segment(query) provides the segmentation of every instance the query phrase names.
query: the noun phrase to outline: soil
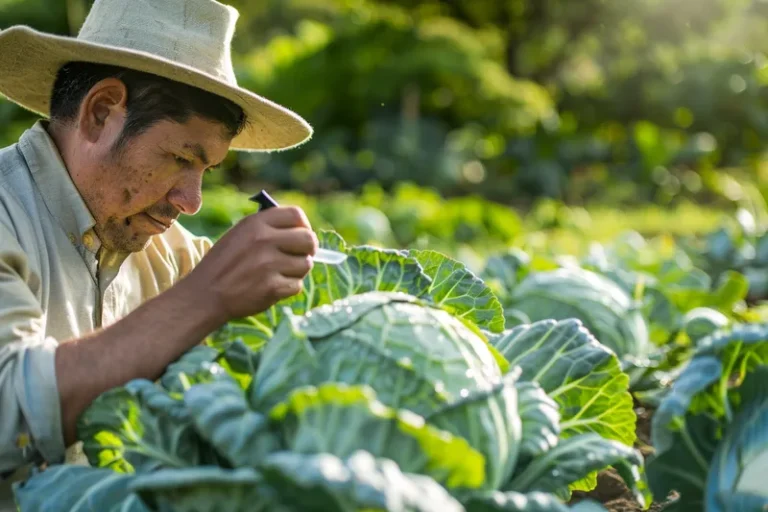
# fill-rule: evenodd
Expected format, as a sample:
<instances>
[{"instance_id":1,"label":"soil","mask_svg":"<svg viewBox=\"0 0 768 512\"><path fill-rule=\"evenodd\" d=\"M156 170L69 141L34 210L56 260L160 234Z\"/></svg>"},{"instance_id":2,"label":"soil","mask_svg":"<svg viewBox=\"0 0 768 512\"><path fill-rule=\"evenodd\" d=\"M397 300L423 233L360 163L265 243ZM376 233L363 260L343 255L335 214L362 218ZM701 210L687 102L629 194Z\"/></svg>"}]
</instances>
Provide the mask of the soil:
<instances>
[{"instance_id":1,"label":"soil","mask_svg":"<svg viewBox=\"0 0 768 512\"><path fill-rule=\"evenodd\" d=\"M610 469L599 473L596 488L589 492L574 492L570 503L576 503L585 499L590 499L600 503L611 512L640 512L644 511L615 470ZM646 461L653 452L650 439L651 421L653 410L646 408L635 402L635 411L637 415L637 439L635 446L642 454ZM675 496L671 496L665 501L654 502L648 510L652 512L658 512L664 509L669 502Z\"/></svg>"}]
</instances>

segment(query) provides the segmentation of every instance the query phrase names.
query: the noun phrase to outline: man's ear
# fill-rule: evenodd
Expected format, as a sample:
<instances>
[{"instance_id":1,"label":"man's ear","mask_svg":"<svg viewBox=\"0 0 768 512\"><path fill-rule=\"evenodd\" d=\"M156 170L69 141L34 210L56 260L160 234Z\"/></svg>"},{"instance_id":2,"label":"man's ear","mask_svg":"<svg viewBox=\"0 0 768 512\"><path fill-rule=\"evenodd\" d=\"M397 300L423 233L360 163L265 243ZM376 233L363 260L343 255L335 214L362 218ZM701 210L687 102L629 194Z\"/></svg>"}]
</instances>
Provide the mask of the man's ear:
<instances>
[{"instance_id":1,"label":"man's ear","mask_svg":"<svg viewBox=\"0 0 768 512\"><path fill-rule=\"evenodd\" d=\"M108 78L99 82L92 87L81 103L78 121L78 128L84 138L90 142L95 143L102 137L114 138L121 131L125 116L127 100L127 88L123 82L115 78Z\"/></svg>"}]
</instances>

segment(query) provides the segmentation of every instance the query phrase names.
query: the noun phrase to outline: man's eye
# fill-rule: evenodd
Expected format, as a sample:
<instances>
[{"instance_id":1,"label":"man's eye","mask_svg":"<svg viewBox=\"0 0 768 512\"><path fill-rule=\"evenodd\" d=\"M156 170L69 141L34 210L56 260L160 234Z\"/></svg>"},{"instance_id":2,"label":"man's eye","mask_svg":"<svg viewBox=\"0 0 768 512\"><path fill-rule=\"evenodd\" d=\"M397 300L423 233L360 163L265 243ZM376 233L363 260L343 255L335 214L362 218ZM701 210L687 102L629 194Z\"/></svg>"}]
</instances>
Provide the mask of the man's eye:
<instances>
[{"instance_id":1,"label":"man's eye","mask_svg":"<svg viewBox=\"0 0 768 512\"><path fill-rule=\"evenodd\" d=\"M186 165L184 166L191 164L191 161L179 156L175 156L175 158L176 162L180 165Z\"/></svg>"}]
</instances>

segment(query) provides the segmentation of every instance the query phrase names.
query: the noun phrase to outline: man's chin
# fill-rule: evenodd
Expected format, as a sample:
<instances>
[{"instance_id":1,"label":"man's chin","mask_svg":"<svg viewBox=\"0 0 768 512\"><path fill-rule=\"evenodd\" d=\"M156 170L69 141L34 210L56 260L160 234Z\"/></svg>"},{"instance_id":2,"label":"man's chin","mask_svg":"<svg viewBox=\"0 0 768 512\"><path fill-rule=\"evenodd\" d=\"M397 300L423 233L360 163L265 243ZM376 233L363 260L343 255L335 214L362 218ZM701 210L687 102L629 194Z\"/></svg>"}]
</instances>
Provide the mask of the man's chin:
<instances>
[{"instance_id":1,"label":"man's chin","mask_svg":"<svg viewBox=\"0 0 768 512\"><path fill-rule=\"evenodd\" d=\"M150 245L152 234L132 232L129 230L120 234L114 233L110 234L113 236L107 236L102 238L104 248L111 252L120 252L129 253L140 252L146 249Z\"/></svg>"}]
</instances>

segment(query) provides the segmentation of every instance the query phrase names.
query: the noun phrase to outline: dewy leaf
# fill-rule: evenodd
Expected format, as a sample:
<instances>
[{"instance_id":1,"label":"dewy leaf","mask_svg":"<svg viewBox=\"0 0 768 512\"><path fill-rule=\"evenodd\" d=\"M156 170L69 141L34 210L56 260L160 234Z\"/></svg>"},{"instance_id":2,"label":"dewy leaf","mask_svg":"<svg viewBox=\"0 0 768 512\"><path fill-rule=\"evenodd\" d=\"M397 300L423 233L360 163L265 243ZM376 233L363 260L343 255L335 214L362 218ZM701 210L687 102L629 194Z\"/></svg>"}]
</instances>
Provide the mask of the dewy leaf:
<instances>
[{"instance_id":1,"label":"dewy leaf","mask_svg":"<svg viewBox=\"0 0 768 512\"><path fill-rule=\"evenodd\" d=\"M309 338L301 329L306 319L295 315L290 311L286 311L286 316L277 329L275 335L266 346L262 353L261 363L254 377L250 390L249 400L252 405L266 409L282 401L295 388L311 384L313 375L316 370L317 364L315 351Z\"/></svg>"},{"instance_id":2,"label":"dewy leaf","mask_svg":"<svg viewBox=\"0 0 768 512\"><path fill-rule=\"evenodd\" d=\"M294 510L313 512L373 510L382 510L402 512L465 512L461 504L442 487L429 477L402 472L394 461L375 457L365 451L358 451L345 460L329 454L306 455L290 452L282 452L270 455L262 464L262 472L266 480L276 491L282 500Z\"/></svg>"},{"instance_id":3,"label":"dewy leaf","mask_svg":"<svg viewBox=\"0 0 768 512\"><path fill-rule=\"evenodd\" d=\"M517 375L508 373L502 382L489 391L478 391L428 415L426 419L429 423L468 441L470 445L480 451L485 459L486 488L496 489L510 477L517 462L522 433L521 419L518 413L518 396L515 382Z\"/></svg>"},{"instance_id":4,"label":"dewy leaf","mask_svg":"<svg viewBox=\"0 0 768 512\"><path fill-rule=\"evenodd\" d=\"M181 375L193 375L200 371L205 363L213 363L219 355L219 351L211 347L203 345L198 345L187 351L178 359L169 365L160 379L160 383L170 394L183 393L188 383Z\"/></svg>"},{"instance_id":5,"label":"dewy leaf","mask_svg":"<svg viewBox=\"0 0 768 512\"><path fill-rule=\"evenodd\" d=\"M189 409L195 426L200 435L205 439L224 457L235 467L257 467L263 457L281 447L279 440L268 428L268 420L264 415L251 410L243 391L233 379L223 378L214 382L194 386L187 391L184 397L184 403Z\"/></svg>"},{"instance_id":6,"label":"dewy leaf","mask_svg":"<svg viewBox=\"0 0 768 512\"><path fill-rule=\"evenodd\" d=\"M587 477L591 473L613 466L618 470L640 505L650 504L651 498L643 473L643 458L639 452L618 442L605 439L596 434L590 433L576 436L563 440L556 446L544 454L534 459L526 467L519 467L514 478L504 489L520 492L529 492L538 491L555 494L567 493L569 485Z\"/></svg>"},{"instance_id":7,"label":"dewy leaf","mask_svg":"<svg viewBox=\"0 0 768 512\"><path fill-rule=\"evenodd\" d=\"M320 247L332 249L348 254L348 258L342 264L336 265L316 264L304 280L303 290L298 294L279 302L263 313L247 319L256 327L250 331L251 338L244 340L249 347L255 350L272 337L274 331L280 323L287 309L298 315L302 315L314 308L356 295L372 291L385 291L400 292L417 297L424 296L430 285L430 279L424 272L418 261L408 256L407 252L391 249L381 249L370 246L348 247L337 233L322 230L318 235Z\"/></svg>"},{"instance_id":8,"label":"dewy leaf","mask_svg":"<svg viewBox=\"0 0 768 512\"><path fill-rule=\"evenodd\" d=\"M525 494L512 491L506 492L494 491L496 492L480 493L472 495L462 501L466 512L606 512L606 509L597 503L588 501L569 507L557 499L554 495L540 492L533 492Z\"/></svg>"},{"instance_id":9,"label":"dewy leaf","mask_svg":"<svg viewBox=\"0 0 768 512\"><path fill-rule=\"evenodd\" d=\"M467 318L482 328L494 332L500 332L504 330L504 314L501 304L488 286L462 263L438 252L429 250L410 250L408 254L413 257L422 265L424 273L428 275L432 280L427 293L434 301L455 316Z\"/></svg>"},{"instance_id":10,"label":"dewy leaf","mask_svg":"<svg viewBox=\"0 0 768 512\"><path fill-rule=\"evenodd\" d=\"M768 490L766 484L766 474L768 474L768 366L761 366L748 375L742 387L742 396L744 400L733 420L728 427L711 460L707 481L705 497L706 511L723 512L729 510L727 503L735 499L734 494L744 494L762 498L764 503L768 503ZM742 510L757 510L751 508Z\"/></svg>"},{"instance_id":11,"label":"dewy leaf","mask_svg":"<svg viewBox=\"0 0 768 512\"><path fill-rule=\"evenodd\" d=\"M330 382L342 382L355 385L369 385L376 390L379 401L390 407L407 409L423 416L443 405L479 389L489 389L501 380L501 371L486 340L444 310L402 294L387 292L369 292L318 308L305 317L288 317L276 336L265 348L252 390L251 400L256 408L269 408L285 400L291 391L299 387Z\"/></svg>"},{"instance_id":12,"label":"dewy leaf","mask_svg":"<svg viewBox=\"0 0 768 512\"><path fill-rule=\"evenodd\" d=\"M210 466L179 469L166 469L138 476L129 487L147 503L152 511L159 512L217 512L224 510L235 512L289 512L285 509L276 505L276 497L270 489L264 485L261 475L251 468L239 468L232 470Z\"/></svg>"},{"instance_id":13,"label":"dewy leaf","mask_svg":"<svg viewBox=\"0 0 768 512\"><path fill-rule=\"evenodd\" d=\"M391 409L377 401L375 392L369 386L353 386L331 383L316 387L301 388L293 392L286 401L273 408L269 416L280 430L289 450L298 453L329 453L344 460L358 450L364 450L374 456L390 459L397 463L402 471L428 475L447 487L478 488L485 483L485 458L464 439L425 422L423 418L408 411Z\"/></svg>"},{"instance_id":14,"label":"dewy leaf","mask_svg":"<svg viewBox=\"0 0 768 512\"><path fill-rule=\"evenodd\" d=\"M41 471L35 470L27 480L15 483L13 487L15 499L20 511L27 512L91 512L95 511L112 512L150 512L143 502L130 490L130 486L137 476L118 473L111 470L78 465L56 465Z\"/></svg>"},{"instance_id":15,"label":"dewy leaf","mask_svg":"<svg viewBox=\"0 0 768 512\"><path fill-rule=\"evenodd\" d=\"M122 387L111 390L98 397L78 420L78 436L83 442L83 450L92 466L110 468L116 471L126 473L154 471L159 468L195 466L214 461L213 455L195 432L191 419L181 401L173 399L164 389L147 380L137 379Z\"/></svg>"},{"instance_id":16,"label":"dewy leaf","mask_svg":"<svg viewBox=\"0 0 768 512\"><path fill-rule=\"evenodd\" d=\"M538 383L527 381L517 383L518 401L518 409L522 424L522 443L520 447L520 454L521 462L529 460L547 452L557 445L560 432L560 420L559 407L555 401L547 395Z\"/></svg>"},{"instance_id":17,"label":"dewy leaf","mask_svg":"<svg viewBox=\"0 0 768 512\"><path fill-rule=\"evenodd\" d=\"M561 420L560 425L563 438L581 433L594 432L606 438L618 441L631 447L636 439L635 428L636 416L634 412L632 398L628 390L628 376L621 372L618 360L614 354L596 340L580 321L572 319L562 321L544 320L509 330L491 341L509 361L512 368L516 365L522 369L521 380L537 382L545 392L558 403Z\"/></svg>"}]
</instances>

